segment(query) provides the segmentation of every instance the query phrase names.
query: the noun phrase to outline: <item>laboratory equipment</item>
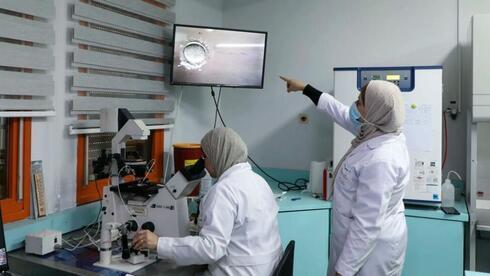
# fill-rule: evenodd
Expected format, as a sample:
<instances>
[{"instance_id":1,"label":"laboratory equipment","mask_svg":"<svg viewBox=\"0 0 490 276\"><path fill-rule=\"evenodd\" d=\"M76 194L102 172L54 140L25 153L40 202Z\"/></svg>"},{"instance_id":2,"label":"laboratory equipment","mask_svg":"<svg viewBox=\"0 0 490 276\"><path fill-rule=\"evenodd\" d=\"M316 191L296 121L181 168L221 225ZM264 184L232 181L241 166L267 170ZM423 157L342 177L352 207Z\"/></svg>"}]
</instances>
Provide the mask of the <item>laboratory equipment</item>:
<instances>
[{"instance_id":1,"label":"laboratory equipment","mask_svg":"<svg viewBox=\"0 0 490 276\"><path fill-rule=\"evenodd\" d=\"M57 248L62 247L62 235L61 231L47 230L37 232L26 235L25 242L25 252L28 253L40 255L44 255L53 252Z\"/></svg>"},{"instance_id":2,"label":"laboratory equipment","mask_svg":"<svg viewBox=\"0 0 490 276\"><path fill-rule=\"evenodd\" d=\"M250 88L263 88L267 34L264 32L217 28L175 24L174 29L173 60L171 74L171 83L181 85L220 86Z\"/></svg>"},{"instance_id":3,"label":"laboratory equipment","mask_svg":"<svg viewBox=\"0 0 490 276\"><path fill-rule=\"evenodd\" d=\"M404 201L413 204L440 206L441 202L441 190L442 114L442 66L413 66L411 67L370 67L334 68L334 91L336 99L348 106L357 100L360 89L371 80L382 80L389 81L399 86L405 105L405 122L403 128L410 156L410 181L406 187ZM355 137L350 133L335 123L334 128L333 158L335 167L350 146L350 141Z\"/></svg>"},{"instance_id":4,"label":"laboratory equipment","mask_svg":"<svg viewBox=\"0 0 490 276\"><path fill-rule=\"evenodd\" d=\"M127 141L131 139L146 139L149 134L148 129L141 120L135 120L127 110L110 109L101 111L103 120L110 120L117 123L103 122L101 131L113 131L119 129L112 141L112 157L110 185L104 187L102 203L102 226L100 244L100 259L94 265L131 273L155 261L155 257L145 251L138 251L130 246L130 241L138 230L148 230L154 232L157 236L180 237L189 235L189 217L186 197L195 187L201 178L205 176L204 161L200 158L194 165L185 167L176 173L165 185L149 182L146 177L151 168L148 168L146 174L139 177L132 181L122 182L122 173L134 171L121 157ZM112 256L112 245L114 241L121 242L122 253Z\"/></svg>"},{"instance_id":5,"label":"laboratory equipment","mask_svg":"<svg viewBox=\"0 0 490 276\"><path fill-rule=\"evenodd\" d=\"M173 152L174 166L175 172L186 166L193 165L202 155L201 145L193 143L181 143L173 145Z\"/></svg>"},{"instance_id":6,"label":"laboratory equipment","mask_svg":"<svg viewBox=\"0 0 490 276\"><path fill-rule=\"evenodd\" d=\"M472 21L472 28L471 32L472 44L470 48L472 51L472 62L471 69L464 72L471 74L471 83L468 84L467 89L473 91L468 96L468 101L470 105L467 118L468 129L467 144L467 175L466 196L468 207L470 211L470 223L467 238L468 250L467 254L468 258L469 268L473 270L476 269L477 240L478 232L490 232L490 185L488 185L489 171L488 166L489 152L487 148L488 140L488 124L490 121L490 82L488 77L488 73L490 68L490 56L488 50L490 46L490 36L488 31L490 27L490 14L478 14L473 16Z\"/></svg>"}]
</instances>

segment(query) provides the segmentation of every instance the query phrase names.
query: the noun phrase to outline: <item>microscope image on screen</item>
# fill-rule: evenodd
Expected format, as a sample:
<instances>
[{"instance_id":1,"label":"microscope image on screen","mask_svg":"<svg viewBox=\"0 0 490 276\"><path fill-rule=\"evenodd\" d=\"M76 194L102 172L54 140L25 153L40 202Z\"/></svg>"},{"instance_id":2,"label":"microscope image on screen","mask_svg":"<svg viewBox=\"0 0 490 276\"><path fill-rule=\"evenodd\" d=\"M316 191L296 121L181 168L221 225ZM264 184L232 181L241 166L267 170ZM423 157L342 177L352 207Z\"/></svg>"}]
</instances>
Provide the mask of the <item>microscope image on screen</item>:
<instances>
[{"instance_id":1,"label":"microscope image on screen","mask_svg":"<svg viewBox=\"0 0 490 276\"><path fill-rule=\"evenodd\" d=\"M184 67L187 71L194 70L202 71L202 69L207 62L209 58L209 50L205 43L201 41L195 40L190 40L182 46L180 53L180 63L177 67Z\"/></svg>"},{"instance_id":2,"label":"microscope image on screen","mask_svg":"<svg viewBox=\"0 0 490 276\"><path fill-rule=\"evenodd\" d=\"M205 28L201 27L185 26L175 25L173 62L172 69L172 84L195 85L215 85L237 87L262 87L266 39L266 33Z\"/></svg>"}]
</instances>

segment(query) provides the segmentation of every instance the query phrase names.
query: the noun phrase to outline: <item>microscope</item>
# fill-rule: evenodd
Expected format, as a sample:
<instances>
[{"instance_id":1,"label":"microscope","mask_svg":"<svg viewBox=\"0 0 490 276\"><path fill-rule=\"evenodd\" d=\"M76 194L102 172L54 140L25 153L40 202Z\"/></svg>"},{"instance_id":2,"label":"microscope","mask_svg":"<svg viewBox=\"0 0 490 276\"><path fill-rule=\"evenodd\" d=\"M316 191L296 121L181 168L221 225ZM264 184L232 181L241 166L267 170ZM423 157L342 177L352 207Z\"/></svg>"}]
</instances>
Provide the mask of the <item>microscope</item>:
<instances>
[{"instance_id":1,"label":"microscope","mask_svg":"<svg viewBox=\"0 0 490 276\"><path fill-rule=\"evenodd\" d=\"M117 132L112 141L112 154L110 185L104 186L102 201L102 226L100 242L100 259L93 265L124 271L130 273L157 260L151 257L148 251L140 251L133 249L130 243L135 233L140 230L148 230L154 232L157 236L176 237L181 237L189 235L189 218L187 197L206 174L204 168L204 160L200 159L194 165L185 167L179 171L165 184L152 183L140 175L133 181L123 183L121 175L123 171L133 169L122 158L126 142L131 139L145 140L151 132L141 120L135 119L127 109L103 109L101 113L101 132ZM122 252L114 255L112 246L115 241L121 242Z\"/></svg>"}]
</instances>

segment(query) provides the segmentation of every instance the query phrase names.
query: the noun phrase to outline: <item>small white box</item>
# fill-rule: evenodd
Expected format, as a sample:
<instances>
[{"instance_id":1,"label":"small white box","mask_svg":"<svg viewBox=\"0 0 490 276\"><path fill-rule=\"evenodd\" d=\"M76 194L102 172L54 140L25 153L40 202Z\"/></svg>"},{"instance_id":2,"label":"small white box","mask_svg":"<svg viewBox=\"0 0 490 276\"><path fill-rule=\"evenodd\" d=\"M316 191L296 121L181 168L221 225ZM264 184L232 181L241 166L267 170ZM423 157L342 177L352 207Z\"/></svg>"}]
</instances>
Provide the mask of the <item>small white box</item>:
<instances>
[{"instance_id":1,"label":"small white box","mask_svg":"<svg viewBox=\"0 0 490 276\"><path fill-rule=\"evenodd\" d=\"M25 244L25 252L40 255L44 255L52 252L55 250L55 246L61 247L62 243L62 233L59 231L47 230L46 230L26 235Z\"/></svg>"}]
</instances>

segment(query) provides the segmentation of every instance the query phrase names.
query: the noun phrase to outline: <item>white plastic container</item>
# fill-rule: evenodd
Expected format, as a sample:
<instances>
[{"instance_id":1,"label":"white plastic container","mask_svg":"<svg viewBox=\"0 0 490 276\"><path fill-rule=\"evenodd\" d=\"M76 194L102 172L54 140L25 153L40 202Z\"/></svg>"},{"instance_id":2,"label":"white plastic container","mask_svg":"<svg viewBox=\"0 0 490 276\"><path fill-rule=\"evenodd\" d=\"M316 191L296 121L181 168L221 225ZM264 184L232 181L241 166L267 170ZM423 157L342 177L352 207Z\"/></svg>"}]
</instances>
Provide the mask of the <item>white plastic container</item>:
<instances>
[{"instance_id":1,"label":"white plastic container","mask_svg":"<svg viewBox=\"0 0 490 276\"><path fill-rule=\"evenodd\" d=\"M447 178L442 186L442 207L454 207L455 197L455 189L453 185L449 179L448 180Z\"/></svg>"},{"instance_id":2,"label":"white plastic container","mask_svg":"<svg viewBox=\"0 0 490 276\"><path fill-rule=\"evenodd\" d=\"M325 170L327 166L327 162L325 161L312 161L310 164L309 184L308 188L313 194L322 195L323 191L323 178L324 170Z\"/></svg>"}]
</instances>

